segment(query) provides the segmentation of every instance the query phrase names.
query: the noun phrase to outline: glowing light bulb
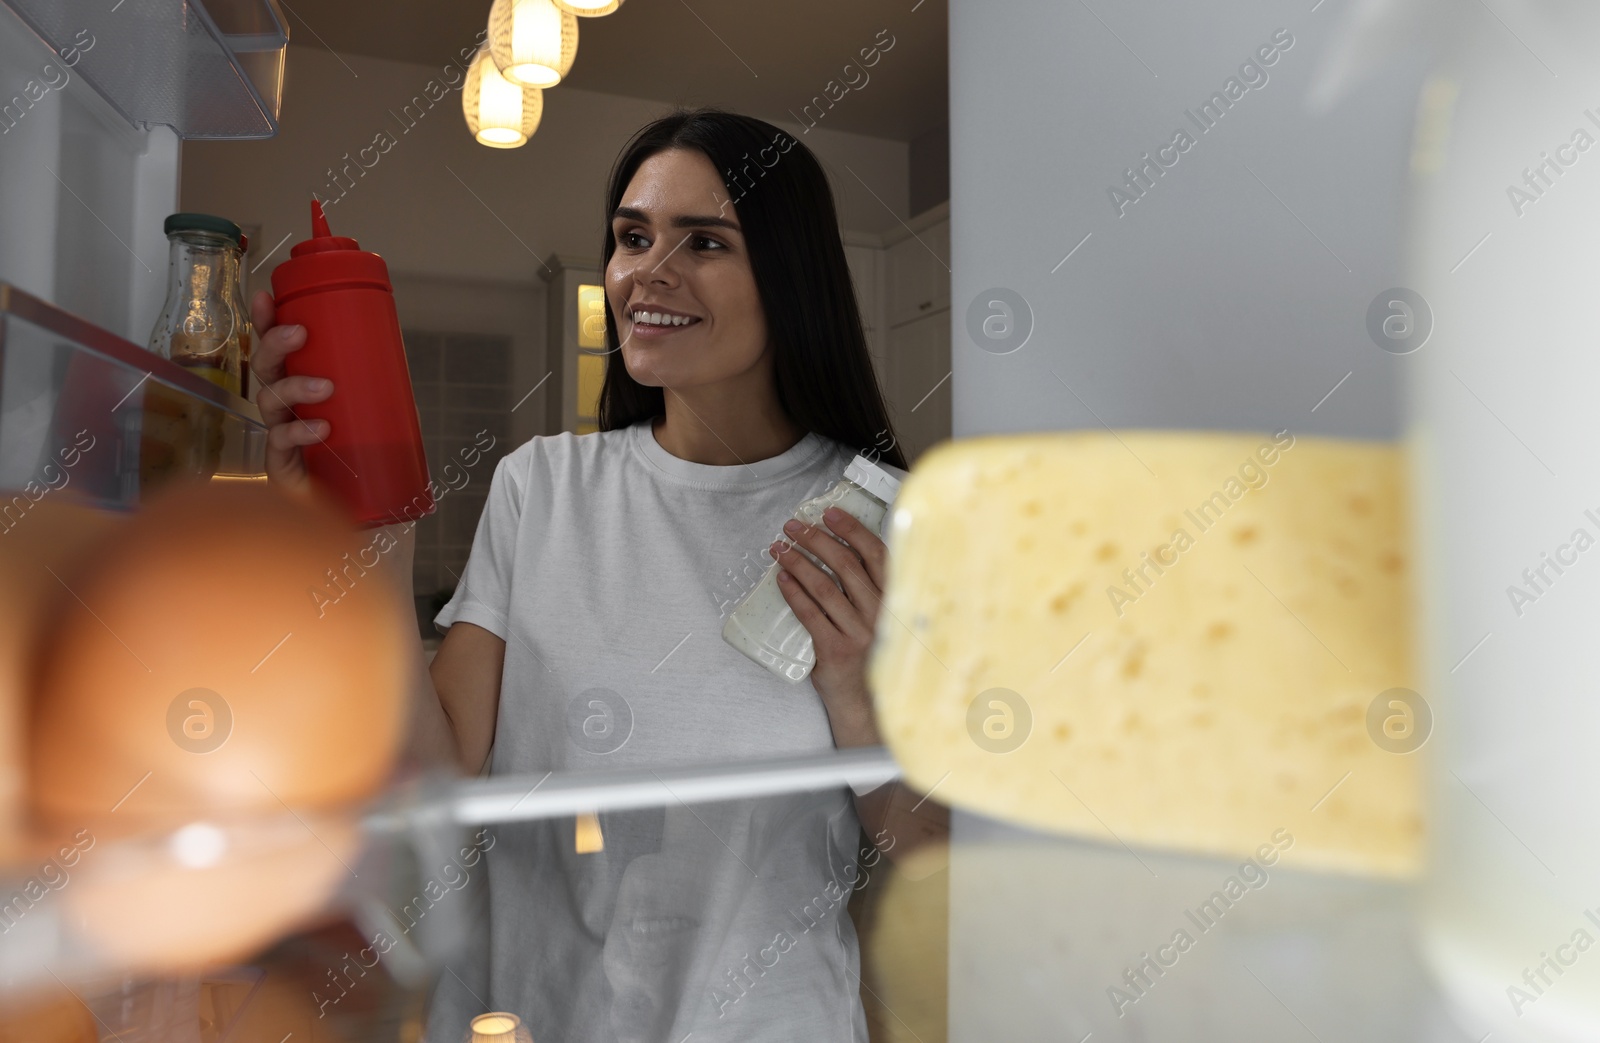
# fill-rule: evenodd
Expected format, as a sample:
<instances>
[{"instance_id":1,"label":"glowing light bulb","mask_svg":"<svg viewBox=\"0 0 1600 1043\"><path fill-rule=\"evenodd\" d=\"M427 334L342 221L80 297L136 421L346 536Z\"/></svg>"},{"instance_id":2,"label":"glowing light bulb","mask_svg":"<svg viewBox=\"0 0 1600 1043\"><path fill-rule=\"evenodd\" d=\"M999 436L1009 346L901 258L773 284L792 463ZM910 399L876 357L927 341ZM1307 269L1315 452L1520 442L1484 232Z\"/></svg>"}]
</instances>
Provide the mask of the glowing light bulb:
<instances>
[{"instance_id":1,"label":"glowing light bulb","mask_svg":"<svg viewBox=\"0 0 1600 1043\"><path fill-rule=\"evenodd\" d=\"M479 1015L473 1018L471 1024L471 1043L528 1043L532 1038L522 1027L520 1019L512 1014L500 1012L492 1012Z\"/></svg>"}]
</instances>

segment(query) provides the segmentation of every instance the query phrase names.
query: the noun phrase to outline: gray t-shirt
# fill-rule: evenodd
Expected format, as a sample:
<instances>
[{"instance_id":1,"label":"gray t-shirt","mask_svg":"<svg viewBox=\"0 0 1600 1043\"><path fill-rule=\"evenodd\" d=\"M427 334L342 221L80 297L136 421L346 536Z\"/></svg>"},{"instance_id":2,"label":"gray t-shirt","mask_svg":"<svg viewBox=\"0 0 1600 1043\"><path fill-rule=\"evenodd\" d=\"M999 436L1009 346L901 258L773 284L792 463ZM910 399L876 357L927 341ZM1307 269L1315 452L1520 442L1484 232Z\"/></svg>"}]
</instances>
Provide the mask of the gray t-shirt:
<instances>
[{"instance_id":1,"label":"gray t-shirt","mask_svg":"<svg viewBox=\"0 0 1600 1043\"><path fill-rule=\"evenodd\" d=\"M732 466L703 465L674 457L657 444L649 421L619 431L534 438L499 462L456 595L434 620L441 631L462 620L483 627L507 641L491 774L650 768L786 755L832 748L832 730L812 684L789 684L742 656L721 639L722 620L770 562L764 552L798 504L838 481L854 451L812 433L779 457ZM857 942L845 903L867 872L857 866L859 827L847 789L812 794L601 815L602 852L577 854L572 819L497 827L489 862L486 945L456 991L471 1014L479 1004L521 1015L538 1043L646 1040L866 1041ZM447 1007L456 1033L466 1030L457 1004L436 1002L434 1026Z\"/></svg>"}]
</instances>

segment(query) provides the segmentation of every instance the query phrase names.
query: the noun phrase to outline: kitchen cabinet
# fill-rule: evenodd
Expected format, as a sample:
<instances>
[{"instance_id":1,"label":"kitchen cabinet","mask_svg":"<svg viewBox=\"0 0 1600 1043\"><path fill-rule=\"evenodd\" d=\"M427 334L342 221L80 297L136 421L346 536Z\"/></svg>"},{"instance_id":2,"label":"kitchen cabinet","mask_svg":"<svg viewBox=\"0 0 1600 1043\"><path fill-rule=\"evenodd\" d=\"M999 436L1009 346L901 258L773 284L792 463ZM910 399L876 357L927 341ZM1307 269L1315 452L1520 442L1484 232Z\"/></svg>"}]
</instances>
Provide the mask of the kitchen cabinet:
<instances>
[{"instance_id":1,"label":"kitchen cabinet","mask_svg":"<svg viewBox=\"0 0 1600 1043\"><path fill-rule=\"evenodd\" d=\"M951 340L948 306L891 328L888 337L888 395L894 423L907 461L913 460L935 444L950 437L951 415Z\"/></svg>"},{"instance_id":2,"label":"kitchen cabinet","mask_svg":"<svg viewBox=\"0 0 1600 1043\"><path fill-rule=\"evenodd\" d=\"M545 281L546 337L546 372L552 376L544 390L551 420L542 433L569 431L581 434L598 430L598 401L607 362L604 284L599 260L551 255L539 276Z\"/></svg>"},{"instance_id":3,"label":"kitchen cabinet","mask_svg":"<svg viewBox=\"0 0 1600 1043\"><path fill-rule=\"evenodd\" d=\"M886 264L888 272L886 305L888 325L892 327L950 306L950 231L947 203L942 205L886 235Z\"/></svg>"},{"instance_id":4,"label":"kitchen cabinet","mask_svg":"<svg viewBox=\"0 0 1600 1043\"><path fill-rule=\"evenodd\" d=\"M950 228L947 202L913 218L882 236L880 294L875 304L883 316L884 332L879 379L908 463L951 434L950 248Z\"/></svg>"},{"instance_id":5,"label":"kitchen cabinet","mask_svg":"<svg viewBox=\"0 0 1600 1043\"><path fill-rule=\"evenodd\" d=\"M884 282L886 270L884 251L879 237L845 233L845 253L851 272L864 331L880 386L886 385L888 380L886 338L887 330L884 315Z\"/></svg>"}]
</instances>

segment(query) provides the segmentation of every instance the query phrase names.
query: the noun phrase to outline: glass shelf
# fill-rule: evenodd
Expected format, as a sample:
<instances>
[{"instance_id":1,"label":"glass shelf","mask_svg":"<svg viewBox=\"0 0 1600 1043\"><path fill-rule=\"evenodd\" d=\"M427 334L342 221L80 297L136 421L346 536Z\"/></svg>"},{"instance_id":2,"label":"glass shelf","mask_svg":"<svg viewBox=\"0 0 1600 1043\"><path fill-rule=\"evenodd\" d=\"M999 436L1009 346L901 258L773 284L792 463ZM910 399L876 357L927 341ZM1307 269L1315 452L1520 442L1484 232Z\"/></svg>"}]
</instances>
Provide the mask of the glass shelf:
<instances>
[{"instance_id":1,"label":"glass shelf","mask_svg":"<svg viewBox=\"0 0 1600 1043\"><path fill-rule=\"evenodd\" d=\"M848 1039L848 1008L821 1019L828 1003L857 997L873 1043L1055 1039L1223 1041L1308 1038L1395 1043L1472 1043L1430 981L1412 939L1412 885L1272 866L1246 875L1235 862L1034 833L959 812L951 842L878 857L848 816L848 784L890 779L898 772L883 749L861 749L769 762L632 772L538 775L425 784L391 794L382 809L355 816L287 814L271 822L199 824L163 836L100 839L61 883L0 934L0 1009L24 996L82 1003L101 1021L100 1038L179 1038L151 1033L160 1003L197 1005L200 1016L237 990L227 1014L248 1039L276 1040L313 1024L320 1040L468 1040L470 1019L493 1010L517 1013L540 1039ZM148 922L251 920L280 905L300 912L239 960L198 972L121 975L93 913L141 919L98 895L122 882L149 893ZM216 900L225 889L248 889L250 902ZM15 893L19 879L0 881L0 894ZM252 859L275 872L248 874ZM224 1043L218 1027L200 1042Z\"/></svg>"},{"instance_id":2,"label":"glass shelf","mask_svg":"<svg viewBox=\"0 0 1600 1043\"><path fill-rule=\"evenodd\" d=\"M0 283L0 496L0 527L9 528L30 506L48 495L99 509L128 510L166 482L179 477L260 480L265 473L266 430L254 405L150 352L5 283Z\"/></svg>"},{"instance_id":3,"label":"glass shelf","mask_svg":"<svg viewBox=\"0 0 1600 1043\"><path fill-rule=\"evenodd\" d=\"M430 796L414 795L393 809L368 817L367 828L380 832L435 821L448 821L464 827L568 817L573 815L738 799L750 799L843 786L874 787L900 778L900 769L884 747L864 747L814 755L676 768L622 770L602 773L553 773L527 776L507 775L456 783L445 792Z\"/></svg>"},{"instance_id":4,"label":"glass shelf","mask_svg":"<svg viewBox=\"0 0 1600 1043\"><path fill-rule=\"evenodd\" d=\"M77 47L74 69L132 126L166 125L185 139L261 139L277 134L288 30L275 0L127 0L111 4L95 0L2 0L58 55Z\"/></svg>"}]
</instances>

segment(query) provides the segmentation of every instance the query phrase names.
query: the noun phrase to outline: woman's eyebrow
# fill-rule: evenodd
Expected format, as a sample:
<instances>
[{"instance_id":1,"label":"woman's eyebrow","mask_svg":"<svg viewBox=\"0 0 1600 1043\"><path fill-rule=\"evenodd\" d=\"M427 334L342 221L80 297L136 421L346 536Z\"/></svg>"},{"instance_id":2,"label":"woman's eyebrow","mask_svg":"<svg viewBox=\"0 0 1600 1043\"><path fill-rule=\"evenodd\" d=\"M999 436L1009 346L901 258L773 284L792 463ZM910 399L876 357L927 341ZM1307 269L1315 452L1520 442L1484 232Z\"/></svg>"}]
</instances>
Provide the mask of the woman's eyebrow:
<instances>
[{"instance_id":1,"label":"woman's eyebrow","mask_svg":"<svg viewBox=\"0 0 1600 1043\"><path fill-rule=\"evenodd\" d=\"M706 215L681 215L673 218L670 223L672 227L681 228L704 227L721 227L737 232L742 231L739 225L735 222L720 216ZM623 219L633 220L648 224L651 219L642 211L628 206L619 206L614 212L612 220Z\"/></svg>"}]
</instances>

